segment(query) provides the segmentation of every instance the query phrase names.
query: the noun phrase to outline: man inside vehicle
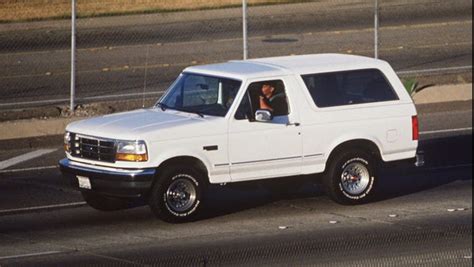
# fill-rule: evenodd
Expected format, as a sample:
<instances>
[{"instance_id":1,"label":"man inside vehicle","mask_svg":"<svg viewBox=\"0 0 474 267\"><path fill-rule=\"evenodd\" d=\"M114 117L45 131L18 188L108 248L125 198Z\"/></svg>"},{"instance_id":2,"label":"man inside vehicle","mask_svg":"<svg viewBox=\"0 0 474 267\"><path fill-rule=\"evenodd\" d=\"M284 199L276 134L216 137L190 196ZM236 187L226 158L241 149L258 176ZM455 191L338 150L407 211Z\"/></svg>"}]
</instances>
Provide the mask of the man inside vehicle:
<instances>
[{"instance_id":1,"label":"man inside vehicle","mask_svg":"<svg viewBox=\"0 0 474 267\"><path fill-rule=\"evenodd\" d=\"M260 109L268 110L272 112L273 116L281 116L288 115L288 106L285 92L283 90L280 92L277 91L274 84L270 83L265 83L262 85L261 92L259 99Z\"/></svg>"}]
</instances>

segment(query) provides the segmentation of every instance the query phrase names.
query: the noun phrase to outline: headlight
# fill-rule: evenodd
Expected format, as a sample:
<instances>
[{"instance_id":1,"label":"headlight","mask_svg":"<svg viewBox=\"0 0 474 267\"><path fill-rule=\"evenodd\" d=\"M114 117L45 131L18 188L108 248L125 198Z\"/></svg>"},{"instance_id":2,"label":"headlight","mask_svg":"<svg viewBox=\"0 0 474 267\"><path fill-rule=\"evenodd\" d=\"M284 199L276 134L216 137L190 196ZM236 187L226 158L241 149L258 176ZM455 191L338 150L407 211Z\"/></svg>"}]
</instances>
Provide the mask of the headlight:
<instances>
[{"instance_id":1,"label":"headlight","mask_svg":"<svg viewBox=\"0 0 474 267\"><path fill-rule=\"evenodd\" d=\"M68 132L66 132L64 136L64 148L65 152L70 153L71 149L71 134Z\"/></svg>"},{"instance_id":2,"label":"headlight","mask_svg":"<svg viewBox=\"0 0 474 267\"><path fill-rule=\"evenodd\" d=\"M119 161L143 162L147 161L148 157L147 150L145 142L141 141L117 141L117 145L116 160Z\"/></svg>"}]
</instances>

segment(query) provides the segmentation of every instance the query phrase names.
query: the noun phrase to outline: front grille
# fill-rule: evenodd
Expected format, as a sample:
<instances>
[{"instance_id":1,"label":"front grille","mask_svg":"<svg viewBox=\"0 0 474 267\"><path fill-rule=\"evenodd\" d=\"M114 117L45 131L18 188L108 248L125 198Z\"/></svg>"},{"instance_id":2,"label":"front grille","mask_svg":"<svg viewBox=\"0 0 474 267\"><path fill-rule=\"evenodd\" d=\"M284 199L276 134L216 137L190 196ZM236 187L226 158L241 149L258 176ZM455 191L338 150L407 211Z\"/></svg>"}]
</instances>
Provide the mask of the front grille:
<instances>
[{"instance_id":1,"label":"front grille","mask_svg":"<svg viewBox=\"0 0 474 267\"><path fill-rule=\"evenodd\" d=\"M114 163L115 159L116 152L115 141L91 137L87 137L75 134L71 134L71 156L76 157L92 160Z\"/></svg>"}]
</instances>

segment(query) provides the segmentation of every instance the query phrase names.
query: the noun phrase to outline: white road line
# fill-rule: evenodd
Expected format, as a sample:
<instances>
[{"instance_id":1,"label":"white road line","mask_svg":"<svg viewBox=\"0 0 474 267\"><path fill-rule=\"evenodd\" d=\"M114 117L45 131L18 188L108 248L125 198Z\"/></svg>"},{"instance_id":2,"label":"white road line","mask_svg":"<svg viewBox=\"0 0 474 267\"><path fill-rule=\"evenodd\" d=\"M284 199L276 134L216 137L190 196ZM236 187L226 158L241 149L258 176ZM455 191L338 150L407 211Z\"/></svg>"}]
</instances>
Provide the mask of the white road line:
<instances>
[{"instance_id":1,"label":"white road line","mask_svg":"<svg viewBox=\"0 0 474 267\"><path fill-rule=\"evenodd\" d=\"M57 166L45 166L41 167L36 167L28 168L18 169L4 170L0 170L0 174L17 173L21 172L36 171L45 170L56 169L59 167Z\"/></svg>"},{"instance_id":2,"label":"white road line","mask_svg":"<svg viewBox=\"0 0 474 267\"><path fill-rule=\"evenodd\" d=\"M61 204L42 206L31 207L15 209L1 210L0 211L0 216L17 214L28 213L46 211L61 209L68 208L72 208L81 207L87 205L87 203L85 202L75 202L73 203Z\"/></svg>"},{"instance_id":3,"label":"white road line","mask_svg":"<svg viewBox=\"0 0 474 267\"><path fill-rule=\"evenodd\" d=\"M57 254L65 253L66 252L56 251L45 251L47 252L43 252L26 254L17 255L0 257L0 260L6 260L24 258L28 257L43 256Z\"/></svg>"},{"instance_id":4,"label":"white road line","mask_svg":"<svg viewBox=\"0 0 474 267\"><path fill-rule=\"evenodd\" d=\"M449 133L460 132L471 131L474 129L471 127L467 127L467 128L449 129L442 130L426 131L420 132L420 135L439 134L440 133Z\"/></svg>"},{"instance_id":5,"label":"white road line","mask_svg":"<svg viewBox=\"0 0 474 267\"><path fill-rule=\"evenodd\" d=\"M58 149L43 149L35 151L19 156L3 161L0 162L0 170L2 170L15 165L32 159L37 158L50 153L57 150Z\"/></svg>"}]
</instances>

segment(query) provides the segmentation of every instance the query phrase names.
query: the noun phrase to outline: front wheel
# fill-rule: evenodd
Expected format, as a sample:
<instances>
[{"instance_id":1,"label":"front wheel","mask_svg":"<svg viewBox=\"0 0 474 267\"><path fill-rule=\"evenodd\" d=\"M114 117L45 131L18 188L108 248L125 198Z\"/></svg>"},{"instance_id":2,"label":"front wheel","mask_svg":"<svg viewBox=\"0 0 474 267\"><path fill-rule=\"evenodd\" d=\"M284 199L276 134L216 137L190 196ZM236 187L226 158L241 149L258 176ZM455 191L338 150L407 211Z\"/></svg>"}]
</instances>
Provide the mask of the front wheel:
<instances>
[{"instance_id":1,"label":"front wheel","mask_svg":"<svg viewBox=\"0 0 474 267\"><path fill-rule=\"evenodd\" d=\"M153 187L150 195L149 202L150 208L156 216L164 221L171 223L180 223L189 222L195 220L199 214L202 208L202 198L206 185L201 174L193 168L174 166L168 168L162 173Z\"/></svg>"},{"instance_id":2,"label":"front wheel","mask_svg":"<svg viewBox=\"0 0 474 267\"><path fill-rule=\"evenodd\" d=\"M362 204L370 201L374 194L377 181L376 164L373 157L366 152L354 150L337 155L329 164L328 170L323 179L323 183L326 193L335 201L341 204L352 205Z\"/></svg>"}]
</instances>

